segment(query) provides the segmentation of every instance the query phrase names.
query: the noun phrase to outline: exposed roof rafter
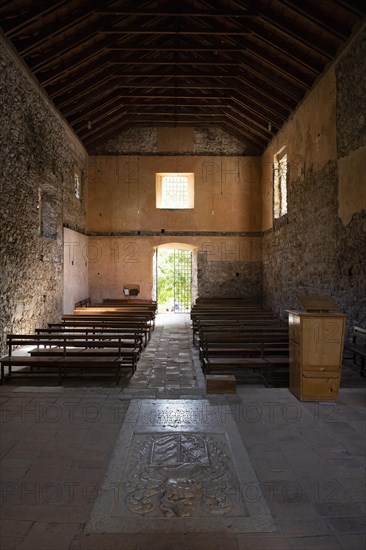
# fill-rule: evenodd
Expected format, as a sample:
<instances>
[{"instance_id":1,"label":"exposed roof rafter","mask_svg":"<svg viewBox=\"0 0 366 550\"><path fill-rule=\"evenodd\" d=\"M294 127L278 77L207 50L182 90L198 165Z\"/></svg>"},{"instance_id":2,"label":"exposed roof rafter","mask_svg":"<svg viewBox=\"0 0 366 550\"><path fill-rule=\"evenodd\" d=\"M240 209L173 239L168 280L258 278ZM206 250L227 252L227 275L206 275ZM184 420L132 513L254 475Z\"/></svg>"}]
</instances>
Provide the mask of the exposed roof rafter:
<instances>
[{"instance_id":1,"label":"exposed roof rafter","mask_svg":"<svg viewBox=\"0 0 366 550\"><path fill-rule=\"evenodd\" d=\"M126 128L146 126L218 126L241 141L246 154L259 155L278 131L355 30L365 21L366 12L362 0L339 0L320 2L313 0L203 0L180 0L177 4L167 0L97 0L24 0L8 1L0 0L0 13L2 30L56 106L89 150Z\"/></svg>"}]
</instances>

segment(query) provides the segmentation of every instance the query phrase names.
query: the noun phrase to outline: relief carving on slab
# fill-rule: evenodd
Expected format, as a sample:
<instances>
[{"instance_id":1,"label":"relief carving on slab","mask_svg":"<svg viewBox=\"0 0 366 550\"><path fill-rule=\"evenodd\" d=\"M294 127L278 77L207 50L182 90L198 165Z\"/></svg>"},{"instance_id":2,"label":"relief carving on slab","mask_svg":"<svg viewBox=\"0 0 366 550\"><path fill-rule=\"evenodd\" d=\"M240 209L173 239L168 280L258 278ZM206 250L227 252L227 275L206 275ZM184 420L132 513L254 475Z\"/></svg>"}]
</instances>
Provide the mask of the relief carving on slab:
<instances>
[{"instance_id":1,"label":"relief carving on slab","mask_svg":"<svg viewBox=\"0 0 366 550\"><path fill-rule=\"evenodd\" d=\"M239 491L236 477L230 466L231 462L224 442L217 436L189 433L168 433L164 434L140 434L135 436L125 476L124 492L126 507L135 514L163 517L180 517L222 515L231 512Z\"/></svg>"}]
</instances>

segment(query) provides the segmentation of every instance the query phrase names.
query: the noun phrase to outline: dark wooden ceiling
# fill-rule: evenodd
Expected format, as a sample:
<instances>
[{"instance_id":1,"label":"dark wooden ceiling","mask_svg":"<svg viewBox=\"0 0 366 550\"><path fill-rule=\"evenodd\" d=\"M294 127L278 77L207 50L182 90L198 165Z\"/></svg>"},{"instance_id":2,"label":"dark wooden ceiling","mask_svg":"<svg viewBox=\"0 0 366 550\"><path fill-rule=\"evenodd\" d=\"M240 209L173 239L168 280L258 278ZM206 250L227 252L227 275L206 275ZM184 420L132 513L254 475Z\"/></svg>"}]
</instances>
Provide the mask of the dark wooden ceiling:
<instances>
[{"instance_id":1,"label":"dark wooden ceiling","mask_svg":"<svg viewBox=\"0 0 366 550\"><path fill-rule=\"evenodd\" d=\"M217 126L244 142L246 154L260 154L325 69L331 62L355 29L362 24L366 13L364 0L250 0L246 1L226 0L20 0L9 2L0 0L1 24L4 33L62 114L87 148L92 149L121 130L133 126Z\"/></svg>"}]
</instances>

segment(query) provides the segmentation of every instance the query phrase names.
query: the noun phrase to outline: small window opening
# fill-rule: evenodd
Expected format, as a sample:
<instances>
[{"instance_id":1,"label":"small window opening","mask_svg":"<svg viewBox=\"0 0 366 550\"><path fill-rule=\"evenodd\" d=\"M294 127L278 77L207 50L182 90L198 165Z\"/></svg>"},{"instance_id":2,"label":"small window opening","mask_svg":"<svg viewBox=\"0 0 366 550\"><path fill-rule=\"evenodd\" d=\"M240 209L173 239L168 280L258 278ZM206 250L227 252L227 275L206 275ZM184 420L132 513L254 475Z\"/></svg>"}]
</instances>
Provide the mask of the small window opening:
<instances>
[{"instance_id":1,"label":"small window opening","mask_svg":"<svg viewBox=\"0 0 366 550\"><path fill-rule=\"evenodd\" d=\"M156 173L156 204L157 208L166 209L188 209L194 207L194 173Z\"/></svg>"},{"instance_id":2,"label":"small window opening","mask_svg":"<svg viewBox=\"0 0 366 550\"><path fill-rule=\"evenodd\" d=\"M274 218L277 219L283 216L287 213L287 190L288 168L286 148L284 146L278 153L274 155L273 172L274 207Z\"/></svg>"},{"instance_id":3,"label":"small window opening","mask_svg":"<svg viewBox=\"0 0 366 550\"><path fill-rule=\"evenodd\" d=\"M79 172L75 172L74 175L74 192L77 199L80 199L81 197L81 175Z\"/></svg>"}]
</instances>

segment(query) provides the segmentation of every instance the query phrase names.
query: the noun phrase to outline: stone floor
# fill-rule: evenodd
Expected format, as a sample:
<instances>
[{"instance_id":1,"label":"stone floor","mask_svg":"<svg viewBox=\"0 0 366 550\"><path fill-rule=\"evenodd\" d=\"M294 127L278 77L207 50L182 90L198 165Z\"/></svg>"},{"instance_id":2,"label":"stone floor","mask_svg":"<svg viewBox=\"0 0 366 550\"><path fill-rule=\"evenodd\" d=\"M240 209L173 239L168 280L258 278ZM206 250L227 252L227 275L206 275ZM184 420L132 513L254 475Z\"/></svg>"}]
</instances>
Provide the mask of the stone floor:
<instances>
[{"instance_id":1,"label":"stone floor","mask_svg":"<svg viewBox=\"0 0 366 550\"><path fill-rule=\"evenodd\" d=\"M247 549L360 550L366 548L365 505L366 403L364 381L354 376L347 376L347 387L342 387L337 403L298 402L286 388L266 388L255 384L239 386L235 395L206 395L196 351L193 347L188 317L184 315L162 315L133 377L122 380L118 388L110 380L70 379L60 388L54 381L14 379L14 383L0 386L1 468L0 549L47 550L146 550ZM120 459L119 448L128 440L127 429L138 403L169 407L169 400L178 400L180 409L207 404L214 408L221 423L223 434L234 429L243 449L238 451L235 469L247 507L251 511L263 494L271 521L263 524L262 532L257 524L249 531L236 515L219 514L216 528L204 520L193 528L185 516L158 518L162 526L161 532L155 532L148 514L139 516L138 528L126 529L121 515L121 524L104 531L93 530L93 522L105 496L106 483L114 471L113 464ZM247 468L253 477L245 483L245 455L249 460ZM182 434L179 424L174 426L177 434Z\"/></svg>"}]
</instances>

